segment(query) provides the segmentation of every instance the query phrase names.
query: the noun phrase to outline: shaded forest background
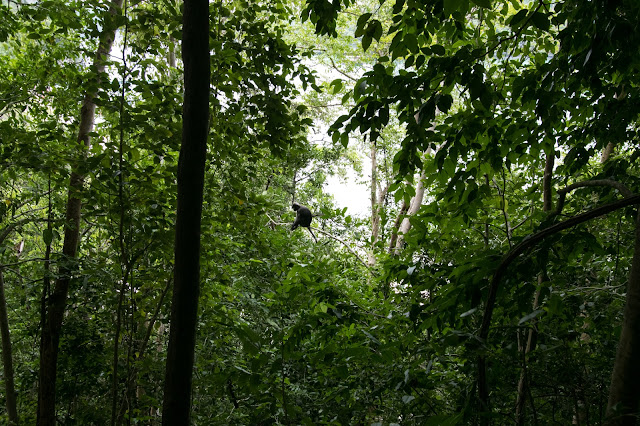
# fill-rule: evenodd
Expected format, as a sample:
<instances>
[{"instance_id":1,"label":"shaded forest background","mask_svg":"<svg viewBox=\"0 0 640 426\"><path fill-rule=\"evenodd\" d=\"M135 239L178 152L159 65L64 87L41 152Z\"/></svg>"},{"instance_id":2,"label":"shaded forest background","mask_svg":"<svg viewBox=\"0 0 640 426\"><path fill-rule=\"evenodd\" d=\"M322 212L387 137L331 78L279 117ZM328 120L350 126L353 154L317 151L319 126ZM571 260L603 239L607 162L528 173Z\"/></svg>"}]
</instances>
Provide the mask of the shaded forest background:
<instances>
[{"instance_id":1,"label":"shaded forest background","mask_svg":"<svg viewBox=\"0 0 640 426\"><path fill-rule=\"evenodd\" d=\"M2 346L2 424L397 425L516 424L637 425L640 397L640 175L638 156L640 105L640 3L636 0L429 0L304 0L20 1L8 0L0 5L0 334ZM338 207L326 187L327 178L352 174L371 191L366 217ZM291 232L293 201L311 207L317 243L304 228Z\"/></svg>"}]
</instances>

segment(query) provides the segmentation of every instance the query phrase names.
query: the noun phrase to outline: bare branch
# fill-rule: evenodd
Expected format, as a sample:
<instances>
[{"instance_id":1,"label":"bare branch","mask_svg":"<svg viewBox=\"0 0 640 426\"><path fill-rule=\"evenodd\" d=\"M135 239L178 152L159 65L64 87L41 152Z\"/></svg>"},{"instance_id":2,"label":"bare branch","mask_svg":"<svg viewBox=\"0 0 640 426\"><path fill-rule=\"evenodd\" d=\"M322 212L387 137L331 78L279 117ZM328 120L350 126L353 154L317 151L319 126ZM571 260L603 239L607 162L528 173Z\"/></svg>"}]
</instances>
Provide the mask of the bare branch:
<instances>
[{"instance_id":1,"label":"bare branch","mask_svg":"<svg viewBox=\"0 0 640 426\"><path fill-rule=\"evenodd\" d=\"M368 269L368 266L362 258L344 241L337 237L325 231L318 228L310 228L317 231L339 242L344 245L345 248L352 254Z\"/></svg>"},{"instance_id":2,"label":"bare branch","mask_svg":"<svg viewBox=\"0 0 640 426\"><path fill-rule=\"evenodd\" d=\"M333 68L339 73L349 79L355 82L357 79L347 74L338 68L333 59L329 57L330 60Z\"/></svg>"}]
</instances>

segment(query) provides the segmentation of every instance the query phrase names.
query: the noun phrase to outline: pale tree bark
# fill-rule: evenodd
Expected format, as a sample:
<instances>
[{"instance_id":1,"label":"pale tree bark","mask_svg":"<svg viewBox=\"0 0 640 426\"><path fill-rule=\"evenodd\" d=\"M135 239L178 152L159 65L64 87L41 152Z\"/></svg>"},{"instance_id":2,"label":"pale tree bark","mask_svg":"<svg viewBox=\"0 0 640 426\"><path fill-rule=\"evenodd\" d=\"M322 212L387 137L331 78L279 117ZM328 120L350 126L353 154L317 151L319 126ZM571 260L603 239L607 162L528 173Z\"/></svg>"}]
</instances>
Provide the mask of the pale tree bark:
<instances>
[{"instance_id":1,"label":"pale tree bark","mask_svg":"<svg viewBox=\"0 0 640 426\"><path fill-rule=\"evenodd\" d=\"M190 424L191 394L199 292L201 219L203 198L207 135L208 133L210 80L209 35L209 8L207 0L184 0L182 57L184 65L185 92L184 96L182 140L177 173L177 212L176 219L174 284L170 322L170 332L165 376L162 425L169 426Z\"/></svg>"},{"instance_id":2,"label":"pale tree bark","mask_svg":"<svg viewBox=\"0 0 640 426\"><path fill-rule=\"evenodd\" d=\"M398 214L394 223L393 229L390 240L388 251L392 255L395 251L395 249L398 238L398 231L400 224L407 212L409 208L410 203L403 201L403 203Z\"/></svg>"},{"instance_id":3,"label":"pale tree bark","mask_svg":"<svg viewBox=\"0 0 640 426\"><path fill-rule=\"evenodd\" d=\"M423 169L418 180L415 191L415 195L412 199L408 208L405 216L402 220L397 232L398 236L395 246L395 254L398 254L402 249L404 242L404 236L407 234L411 227L410 218L417 213L422 204L425 190L423 182L426 176L426 169Z\"/></svg>"},{"instance_id":4,"label":"pale tree bark","mask_svg":"<svg viewBox=\"0 0 640 426\"><path fill-rule=\"evenodd\" d=\"M169 68L174 69L176 68L176 64L175 45L175 40L173 36L170 36L169 41L169 49L168 62Z\"/></svg>"},{"instance_id":5,"label":"pale tree bark","mask_svg":"<svg viewBox=\"0 0 640 426\"><path fill-rule=\"evenodd\" d=\"M59 341L69 288L78 248L81 211L81 195L85 178L80 170L81 166L77 164L72 167L69 184L68 197L65 218L65 229L63 247L63 261L60 267L59 277L56 281L52 293L47 297L45 321L42 327L42 336L41 341L37 424L43 426L56 425L55 402ZM116 33L115 20L111 18L105 22L92 68L97 87L105 70L107 58L111 50ZM85 94L82 106L77 141L88 148L91 144L90 134L94 126L96 105L94 101L96 93L94 89ZM123 0L112 0L110 4L109 17L112 18L120 11Z\"/></svg>"},{"instance_id":6,"label":"pale tree bark","mask_svg":"<svg viewBox=\"0 0 640 426\"><path fill-rule=\"evenodd\" d=\"M611 156L613 153L615 146L613 142L609 142L605 148L604 149L601 155L601 163L604 163L609 160Z\"/></svg>"},{"instance_id":7,"label":"pale tree bark","mask_svg":"<svg viewBox=\"0 0 640 426\"><path fill-rule=\"evenodd\" d=\"M371 141L371 150L370 154L371 164L370 203L371 201L371 224L372 228L371 247L368 257L368 265L372 267L375 263L375 247L379 237L380 219L377 200L378 200L377 191L378 180L377 173L377 147L375 141Z\"/></svg>"},{"instance_id":8,"label":"pale tree bark","mask_svg":"<svg viewBox=\"0 0 640 426\"><path fill-rule=\"evenodd\" d=\"M528 354L534 350L536 346L538 333L536 321L534 320L527 334L527 338L523 350L523 366L518 385L516 408L516 424L519 425L525 424L525 408L527 397L529 392L527 366ZM552 191L552 180L555 158L555 150L547 154L543 176L543 212L551 212L553 208ZM534 311L539 307L541 289L539 288L535 294L532 309ZM538 286L541 286L543 282L547 280L546 270L543 270L538 276Z\"/></svg>"},{"instance_id":9,"label":"pale tree bark","mask_svg":"<svg viewBox=\"0 0 640 426\"><path fill-rule=\"evenodd\" d=\"M388 185L383 189L380 184L378 175L377 164L377 146L374 140L371 146L371 151L370 155L372 172L371 179L371 184L370 191L372 232L371 243L371 249L368 254L368 266L374 266L376 262L375 253L376 247L380 239L381 223L380 210L385 200L388 190Z\"/></svg>"}]
</instances>

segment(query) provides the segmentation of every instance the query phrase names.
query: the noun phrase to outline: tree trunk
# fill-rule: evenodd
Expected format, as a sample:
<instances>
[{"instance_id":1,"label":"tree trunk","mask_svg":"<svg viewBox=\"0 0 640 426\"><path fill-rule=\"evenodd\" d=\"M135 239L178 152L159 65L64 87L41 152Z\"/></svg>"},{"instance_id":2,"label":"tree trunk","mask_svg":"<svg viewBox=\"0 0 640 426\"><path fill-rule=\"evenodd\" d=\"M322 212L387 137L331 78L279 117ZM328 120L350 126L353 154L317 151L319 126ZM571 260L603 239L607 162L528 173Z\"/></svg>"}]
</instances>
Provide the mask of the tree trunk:
<instances>
[{"instance_id":1,"label":"tree trunk","mask_svg":"<svg viewBox=\"0 0 640 426\"><path fill-rule=\"evenodd\" d=\"M0 267L0 333L2 341L2 356L5 387L6 401L6 406L9 419L9 425L18 425L18 421L16 397L14 382L14 374L12 358L12 348L11 344L6 302L4 285L3 272Z\"/></svg>"},{"instance_id":2,"label":"tree trunk","mask_svg":"<svg viewBox=\"0 0 640 426\"><path fill-rule=\"evenodd\" d=\"M80 196L84 182L84 175L79 171L79 167L75 166L71 172L65 218L65 230L63 248L63 262L60 267L59 277L55 283L53 291L49 296L47 301L45 321L42 327L42 336L41 341L38 404L37 423L42 426L55 425L56 421L55 409L58 347L71 277L73 270L78 247L81 210L81 201ZM99 86L101 74L105 71L106 59L110 52L115 36L116 29L112 20L105 22L103 30L92 68L95 73L95 78ZM85 94L82 107L77 142L88 147L91 143L89 133L93 130L96 105L94 101L96 91L90 91ZM123 0L112 0L110 7L110 17L112 18L119 12Z\"/></svg>"},{"instance_id":3,"label":"tree trunk","mask_svg":"<svg viewBox=\"0 0 640 426\"><path fill-rule=\"evenodd\" d=\"M609 142L605 148L604 149L601 155L601 163L604 163L608 161L613 153L615 146L613 142Z\"/></svg>"},{"instance_id":4,"label":"tree trunk","mask_svg":"<svg viewBox=\"0 0 640 426\"><path fill-rule=\"evenodd\" d=\"M421 206L423 201L425 189L423 183L426 176L426 169L423 169L416 186L416 193L411 202L407 212L407 216L402 221L397 233L398 235L395 247L395 254L399 253L404 243L404 237L411 227L410 221L410 217L416 214Z\"/></svg>"},{"instance_id":5,"label":"tree trunk","mask_svg":"<svg viewBox=\"0 0 640 426\"><path fill-rule=\"evenodd\" d=\"M379 239L380 225L380 219L378 198L377 189L378 185L377 166L377 147L375 141L371 141L371 151L370 155L371 161L371 185L370 190L371 212L371 225L372 229L371 244L371 249L368 258L368 266L374 266L376 261L375 254L375 247Z\"/></svg>"},{"instance_id":6,"label":"tree trunk","mask_svg":"<svg viewBox=\"0 0 640 426\"><path fill-rule=\"evenodd\" d=\"M184 97L182 142L177 173L177 206L175 248L174 286L170 322L170 333L165 377L162 422L164 426L185 425L190 424L191 385L194 356L199 288L200 246L200 233L209 111L210 67L208 42L209 36L208 0L184 0L182 53L184 68L185 93Z\"/></svg>"},{"instance_id":7,"label":"tree trunk","mask_svg":"<svg viewBox=\"0 0 640 426\"><path fill-rule=\"evenodd\" d=\"M525 410L526 400L529 390L527 372L527 358L529 353L535 349L537 341L537 325L534 319L532 326L529 330L525 345L523 358L524 363L519 382L518 387L516 406L516 424L520 425L525 423ZM553 207L552 192L552 180L555 158L555 151L553 150L547 154L543 176L543 211L548 213L552 211ZM534 311L538 308L540 300L540 288L535 293L532 309ZM546 266L538 276L538 284L539 286L547 279Z\"/></svg>"},{"instance_id":8,"label":"tree trunk","mask_svg":"<svg viewBox=\"0 0 640 426\"><path fill-rule=\"evenodd\" d=\"M407 204L405 200L403 203L394 223L389 245L388 250L389 254L393 254L395 249L398 238L398 231L401 222L407 212L409 208L409 204Z\"/></svg>"},{"instance_id":9,"label":"tree trunk","mask_svg":"<svg viewBox=\"0 0 640 426\"><path fill-rule=\"evenodd\" d=\"M640 209L637 214L635 233L635 245L630 274L629 275L622 328L612 375L607 408L607 426L636 425L639 412L640 390L640 261Z\"/></svg>"}]
</instances>

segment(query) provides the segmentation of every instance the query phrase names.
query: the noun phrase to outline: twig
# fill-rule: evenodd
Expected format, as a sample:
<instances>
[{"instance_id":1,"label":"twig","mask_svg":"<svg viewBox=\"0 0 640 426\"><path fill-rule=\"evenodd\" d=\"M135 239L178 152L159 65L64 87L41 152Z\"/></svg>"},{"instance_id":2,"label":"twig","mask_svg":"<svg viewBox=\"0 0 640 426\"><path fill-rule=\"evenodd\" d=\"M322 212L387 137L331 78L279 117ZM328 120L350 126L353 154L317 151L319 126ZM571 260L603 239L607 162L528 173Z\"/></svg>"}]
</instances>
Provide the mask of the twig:
<instances>
[{"instance_id":1,"label":"twig","mask_svg":"<svg viewBox=\"0 0 640 426\"><path fill-rule=\"evenodd\" d=\"M357 79L347 74L338 68L334 61L330 56L329 59L331 62L333 68L339 73L349 79L355 82Z\"/></svg>"},{"instance_id":2,"label":"twig","mask_svg":"<svg viewBox=\"0 0 640 426\"><path fill-rule=\"evenodd\" d=\"M339 242L344 245L347 250L351 253L368 269L368 266L364 261L346 242L335 236L329 233L318 228L311 228Z\"/></svg>"}]
</instances>

